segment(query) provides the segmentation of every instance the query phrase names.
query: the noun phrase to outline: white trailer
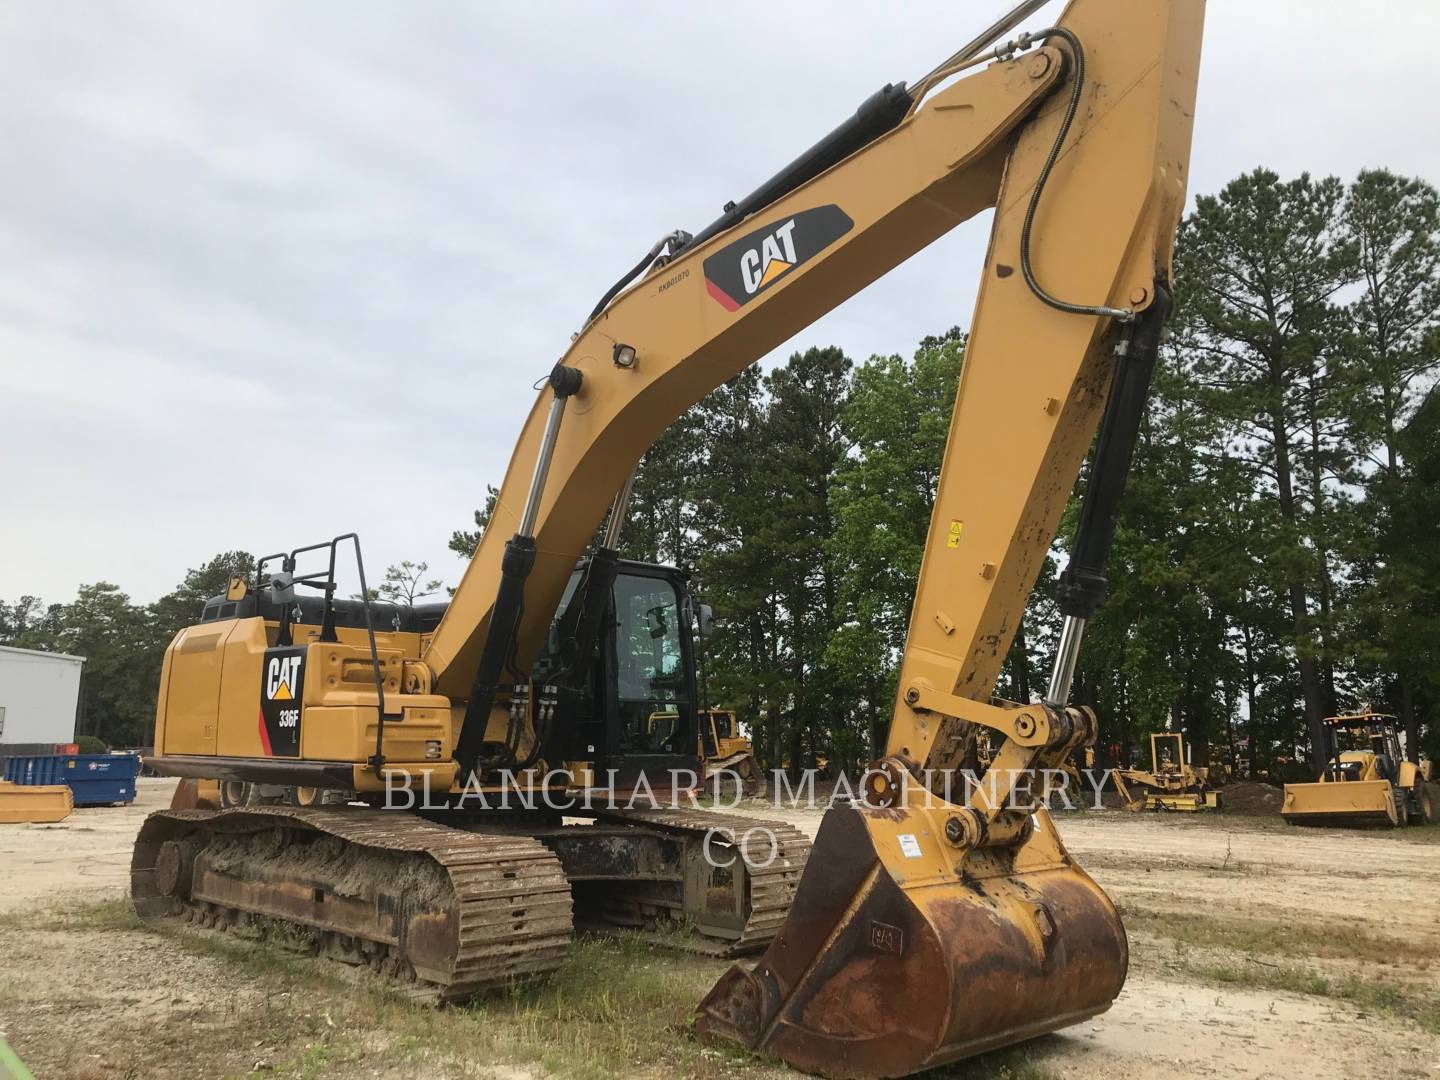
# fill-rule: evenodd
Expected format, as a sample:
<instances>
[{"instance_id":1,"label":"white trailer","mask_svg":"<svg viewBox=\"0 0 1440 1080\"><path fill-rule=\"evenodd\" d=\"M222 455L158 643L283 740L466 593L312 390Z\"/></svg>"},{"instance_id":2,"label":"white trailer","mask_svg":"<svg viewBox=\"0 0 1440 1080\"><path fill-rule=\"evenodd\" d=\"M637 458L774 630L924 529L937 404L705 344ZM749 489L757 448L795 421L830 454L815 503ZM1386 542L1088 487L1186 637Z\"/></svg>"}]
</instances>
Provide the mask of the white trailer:
<instances>
[{"instance_id":1,"label":"white trailer","mask_svg":"<svg viewBox=\"0 0 1440 1080\"><path fill-rule=\"evenodd\" d=\"M7 748L29 748L74 742L81 675L84 658L70 655L0 646L0 755Z\"/></svg>"}]
</instances>

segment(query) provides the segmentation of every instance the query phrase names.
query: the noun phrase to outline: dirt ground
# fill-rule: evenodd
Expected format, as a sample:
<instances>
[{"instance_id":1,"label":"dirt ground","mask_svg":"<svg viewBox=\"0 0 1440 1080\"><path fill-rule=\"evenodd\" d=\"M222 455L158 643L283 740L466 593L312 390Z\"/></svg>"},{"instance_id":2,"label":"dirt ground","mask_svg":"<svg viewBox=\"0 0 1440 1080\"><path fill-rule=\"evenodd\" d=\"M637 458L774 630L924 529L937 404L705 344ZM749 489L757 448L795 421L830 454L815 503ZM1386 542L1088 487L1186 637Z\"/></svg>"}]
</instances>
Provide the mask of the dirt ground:
<instances>
[{"instance_id":1,"label":"dirt ground","mask_svg":"<svg viewBox=\"0 0 1440 1080\"><path fill-rule=\"evenodd\" d=\"M477 1076L513 1080L550 1075L779 1076L785 1071L713 1055L688 1042L683 1018L724 964L609 945L577 945L573 978L595 983L567 998L562 991L489 1007L489 1014L429 1010L376 997L351 972L188 928L158 932L138 925L124 903L131 840L146 812L168 804L172 781L145 780L132 807L80 810L59 826L0 826L0 1032L41 1077L137 1077L154 1075ZM986 1056L948 1075L1034 1077L1290 1077L1301 1067L1310 1076L1440 1077L1440 828L1383 833L1295 829L1275 819L1089 812L1055 815L1067 847L1122 908L1132 947L1127 987L1107 1014L1012 1052ZM673 1029L612 1046L615 1026L630 1023L635 1002L601 1006L610 991L594 968L609 968L655 995L650 1007ZM795 810L784 815L813 833L821 813ZM657 1040L677 1043L674 1053L655 1050ZM748 813L774 815L773 807L751 806ZM573 1044L549 1053L546 1040Z\"/></svg>"}]
</instances>

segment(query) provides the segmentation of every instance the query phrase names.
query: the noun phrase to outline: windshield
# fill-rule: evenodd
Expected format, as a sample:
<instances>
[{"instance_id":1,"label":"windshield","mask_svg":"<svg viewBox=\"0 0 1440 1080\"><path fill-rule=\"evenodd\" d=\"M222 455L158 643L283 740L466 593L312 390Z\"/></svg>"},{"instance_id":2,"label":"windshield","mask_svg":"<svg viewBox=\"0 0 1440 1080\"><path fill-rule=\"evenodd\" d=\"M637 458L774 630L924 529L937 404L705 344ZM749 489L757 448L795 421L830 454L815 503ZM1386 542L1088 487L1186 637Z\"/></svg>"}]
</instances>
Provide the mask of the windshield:
<instances>
[{"instance_id":1,"label":"windshield","mask_svg":"<svg viewBox=\"0 0 1440 1080\"><path fill-rule=\"evenodd\" d=\"M1369 751L1379 755L1387 754L1387 731L1384 725L1375 723L1340 726L1333 728L1337 752L1360 752Z\"/></svg>"},{"instance_id":2,"label":"windshield","mask_svg":"<svg viewBox=\"0 0 1440 1080\"><path fill-rule=\"evenodd\" d=\"M682 734L688 723L650 723L654 713L688 713L688 685L682 649L679 599L674 586L665 580L621 574L615 581L617 687L625 751L632 753L684 753Z\"/></svg>"}]
</instances>

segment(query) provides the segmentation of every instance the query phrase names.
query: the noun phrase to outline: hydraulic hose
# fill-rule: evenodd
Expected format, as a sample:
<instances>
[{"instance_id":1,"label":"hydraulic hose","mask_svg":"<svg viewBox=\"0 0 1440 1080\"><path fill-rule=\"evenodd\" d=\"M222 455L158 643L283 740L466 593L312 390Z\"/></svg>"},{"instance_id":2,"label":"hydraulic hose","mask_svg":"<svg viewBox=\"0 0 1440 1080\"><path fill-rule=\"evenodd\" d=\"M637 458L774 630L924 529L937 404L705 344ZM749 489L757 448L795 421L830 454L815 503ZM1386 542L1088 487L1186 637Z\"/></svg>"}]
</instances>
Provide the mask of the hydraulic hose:
<instances>
[{"instance_id":1,"label":"hydraulic hose","mask_svg":"<svg viewBox=\"0 0 1440 1080\"><path fill-rule=\"evenodd\" d=\"M1136 316L1133 310L1075 303L1063 300L1050 293L1039 283L1032 265L1031 250L1034 221L1045 189L1077 114L1086 77L1086 63L1084 49L1078 37L1067 28L1056 26L1025 35L998 50L1006 52L1027 48L1036 39L1060 38L1069 46L1073 68L1070 93L1056 137L1037 178L1023 221L1020 242L1020 262L1024 280L1037 298L1054 309L1071 314L1110 317L1127 323Z\"/></svg>"}]
</instances>

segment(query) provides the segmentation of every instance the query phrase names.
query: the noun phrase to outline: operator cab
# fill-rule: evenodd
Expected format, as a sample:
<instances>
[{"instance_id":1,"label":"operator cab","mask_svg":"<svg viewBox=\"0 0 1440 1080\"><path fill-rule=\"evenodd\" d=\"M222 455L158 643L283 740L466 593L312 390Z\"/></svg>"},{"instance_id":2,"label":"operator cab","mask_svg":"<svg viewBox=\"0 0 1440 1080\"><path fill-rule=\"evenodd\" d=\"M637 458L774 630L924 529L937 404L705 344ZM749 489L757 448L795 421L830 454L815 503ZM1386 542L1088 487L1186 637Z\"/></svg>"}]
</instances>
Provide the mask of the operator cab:
<instances>
[{"instance_id":1,"label":"operator cab","mask_svg":"<svg viewBox=\"0 0 1440 1080\"><path fill-rule=\"evenodd\" d=\"M1376 775L1393 783L1398 781L1398 763L1402 755L1395 718L1387 714L1365 712L1360 714L1331 717L1325 720L1330 742L1329 779L1336 782L1367 780L1368 766L1373 760Z\"/></svg>"},{"instance_id":2,"label":"operator cab","mask_svg":"<svg viewBox=\"0 0 1440 1080\"><path fill-rule=\"evenodd\" d=\"M675 568L620 559L589 681L589 691L581 701L565 758L592 762L598 784L605 787L607 770L616 770L616 789L628 787L642 769L649 779L668 778L668 770L698 771L695 656L692 628L694 612L686 573ZM561 669L563 648L558 634L562 615L571 604L589 561L581 559L572 575L531 678L537 687Z\"/></svg>"}]
</instances>

